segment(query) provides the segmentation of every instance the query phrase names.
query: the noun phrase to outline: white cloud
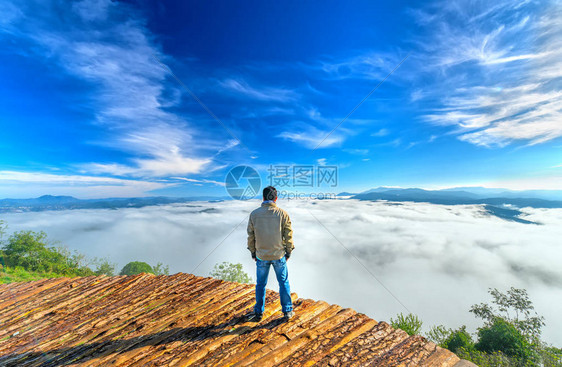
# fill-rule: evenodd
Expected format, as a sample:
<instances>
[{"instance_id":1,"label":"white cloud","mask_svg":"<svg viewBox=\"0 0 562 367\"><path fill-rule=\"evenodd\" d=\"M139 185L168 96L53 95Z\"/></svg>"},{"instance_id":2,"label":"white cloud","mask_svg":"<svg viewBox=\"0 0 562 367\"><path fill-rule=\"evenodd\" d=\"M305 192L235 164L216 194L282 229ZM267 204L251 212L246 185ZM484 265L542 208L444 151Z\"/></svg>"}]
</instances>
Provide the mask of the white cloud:
<instances>
[{"instance_id":1,"label":"white cloud","mask_svg":"<svg viewBox=\"0 0 562 367\"><path fill-rule=\"evenodd\" d=\"M35 43L33 50L39 54L45 62L55 63L65 72L74 77L90 82L93 94L90 100L82 101L83 105L95 111L95 125L104 130L105 135L88 143L106 146L134 156L128 163L95 163L82 165L82 169L94 168L97 173L103 168L123 174L154 176L163 176L169 174L185 174L197 172L212 162L212 157L205 145L195 145L192 141L206 139L204 130L198 128L180 115L170 112L166 108L179 102L180 91L177 86L167 81L168 74L154 58L165 59L139 15L129 5L103 0L84 0L73 4L69 7L59 7L43 3L18 3L18 8L33 7L37 17L21 16L11 29L15 37ZM73 26L69 27L59 22L60 12L64 12Z\"/></svg>"},{"instance_id":2,"label":"white cloud","mask_svg":"<svg viewBox=\"0 0 562 367\"><path fill-rule=\"evenodd\" d=\"M176 179L185 181L189 182L198 183L209 183L221 186L225 186L225 182L221 182L213 180L203 179L195 179L183 177L170 177L170 179Z\"/></svg>"},{"instance_id":3,"label":"white cloud","mask_svg":"<svg viewBox=\"0 0 562 367\"><path fill-rule=\"evenodd\" d=\"M386 146L399 147L403 142L401 138L395 138L395 139L384 141L386 142L383 142L375 144L375 146Z\"/></svg>"},{"instance_id":4,"label":"white cloud","mask_svg":"<svg viewBox=\"0 0 562 367\"><path fill-rule=\"evenodd\" d=\"M381 80L398 65L402 58L397 54L375 52L358 55L341 61L332 60L320 62L319 69L323 71L329 78L339 80L343 79L356 78L372 80Z\"/></svg>"},{"instance_id":5,"label":"white cloud","mask_svg":"<svg viewBox=\"0 0 562 367\"><path fill-rule=\"evenodd\" d=\"M227 79L219 82L220 86L230 91L236 92L236 93L256 100L278 102L289 102L294 101L298 98L298 94L294 90L281 88L265 87L256 88L249 85L245 80L239 79Z\"/></svg>"},{"instance_id":6,"label":"white cloud","mask_svg":"<svg viewBox=\"0 0 562 367\"><path fill-rule=\"evenodd\" d=\"M35 197L47 194L56 195L68 195L80 198L132 197L138 197L147 196L148 191L174 186L176 183L171 183L136 180L131 180L108 177L103 177L83 175L71 175L36 172L8 171L0 171L0 191L4 197L21 198Z\"/></svg>"},{"instance_id":7,"label":"white cloud","mask_svg":"<svg viewBox=\"0 0 562 367\"><path fill-rule=\"evenodd\" d=\"M302 145L310 149L319 148L325 148L340 145L344 138L339 134L340 130L328 135L331 131L327 130L320 130L312 126L306 126L300 131L284 131L276 136Z\"/></svg>"},{"instance_id":8,"label":"white cloud","mask_svg":"<svg viewBox=\"0 0 562 367\"><path fill-rule=\"evenodd\" d=\"M19 20L23 17L23 13L18 7L13 4L9 2L0 2L0 30L6 32L10 33L14 31L13 27L13 23Z\"/></svg>"},{"instance_id":9,"label":"white cloud","mask_svg":"<svg viewBox=\"0 0 562 367\"><path fill-rule=\"evenodd\" d=\"M551 1L543 2L540 6L527 2L501 1L491 8L487 2L475 2L471 3L452 1L433 5L435 12L430 23L425 22L426 12L414 12L421 24L434 29L432 42L419 43L426 52L419 57L419 66L422 71L433 74L438 81L429 88L425 88L426 93L413 95L412 99L440 102L432 113L425 114L424 119L432 124L453 126L459 128L454 132L461 140L488 147L503 146L516 142L531 144L543 143L562 136L562 86L559 79L562 75L562 42L558 35L562 33L562 24L559 20L562 13L561 3Z\"/></svg>"},{"instance_id":10,"label":"white cloud","mask_svg":"<svg viewBox=\"0 0 562 367\"><path fill-rule=\"evenodd\" d=\"M382 128L377 131L371 134L371 136L375 137L379 137L386 136L390 134L390 132L389 130L385 128Z\"/></svg>"},{"instance_id":11,"label":"white cloud","mask_svg":"<svg viewBox=\"0 0 562 367\"><path fill-rule=\"evenodd\" d=\"M548 52L544 53L534 54L518 55L500 58L485 60L484 63L487 64L496 64L509 62L521 60L526 60L540 58L548 56L551 53Z\"/></svg>"},{"instance_id":12,"label":"white cloud","mask_svg":"<svg viewBox=\"0 0 562 367\"><path fill-rule=\"evenodd\" d=\"M500 187L515 190L560 190L562 187L562 174L534 174L533 177L505 178L501 178L481 183L477 185L490 188Z\"/></svg>"},{"instance_id":13,"label":"white cloud","mask_svg":"<svg viewBox=\"0 0 562 367\"><path fill-rule=\"evenodd\" d=\"M195 159L183 156L175 145L167 150L158 151L154 153L155 158L147 159L131 159L137 165L133 166L113 163L106 164L100 163L92 163L80 165L84 173L109 174L119 176L148 177L163 177L171 175L184 174L199 173L212 162L210 159Z\"/></svg>"},{"instance_id":14,"label":"white cloud","mask_svg":"<svg viewBox=\"0 0 562 367\"><path fill-rule=\"evenodd\" d=\"M108 0L83 0L72 4L72 9L77 13L85 20L89 21L102 20L106 19L107 17L108 8L113 5L112 1Z\"/></svg>"},{"instance_id":15,"label":"white cloud","mask_svg":"<svg viewBox=\"0 0 562 367\"><path fill-rule=\"evenodd\" d=\"M284 125L285 130L276 136L296 143L311 149L320 148L325 148L333 146L339 146L348 137L359 133L360 129L353 129L342 126L342 119L328 118L320 113L317 108L311 106L302 111L309 119L308 123L297 121ZM347 118L343 124L362 125L372 124L373 120Z\"/></svg>"}]
</instances>

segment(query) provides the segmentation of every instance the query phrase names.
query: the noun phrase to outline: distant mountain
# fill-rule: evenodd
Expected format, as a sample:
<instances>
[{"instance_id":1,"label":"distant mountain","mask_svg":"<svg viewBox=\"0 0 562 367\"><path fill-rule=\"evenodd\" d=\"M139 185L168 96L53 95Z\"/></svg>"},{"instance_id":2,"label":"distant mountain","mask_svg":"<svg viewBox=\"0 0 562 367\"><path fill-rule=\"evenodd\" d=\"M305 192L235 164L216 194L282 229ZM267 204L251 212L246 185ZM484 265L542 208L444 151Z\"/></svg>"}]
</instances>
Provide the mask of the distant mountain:
<instances>
[{"instance_id":1,"label":"distant mountain","mask_svg":"<svg viewBox=\"0 0 562 367\"><path fill-rule=\"evenodd\" d=\"M479 194L462 190L453 190L449 189L441 190L426 190L414 188L408 189L390 189L373 191L365 193L358 194L352 197L352 199L367 200L407 201L418 202L427 202L437 204L453 205L466 204L488 204L496 206L511 205L518 207L551 208L562 208L562 201L554 200L547 200L538 198L526 197L484 197L483 194Z\"/></svg>"},{"instance_id":2,"label":"distant mountain","mask_svg":"<svg viewBox=\"0 0 562 367\"><path fill-rule=\"evenodd\" d=\"M379 188L371 192L359 194L355 196L366 195L383 195L389 197L393 197L397 199L407 198L426 199L456 199L460 198L467 199L473 199L478 198L478 195L465 191L453 191L431 190L427 190L416 188L399 189L393 188L385 189Z\"/></svg>"},{"instance_id":3,"label":"distant mountain","mask_svg":"<svg viewBox=\"0 0 562 367\"><path fill-rule=\"evenodd\" d=\"M35 206L40 205L49 205L66 204L75 202L79 202L80 200L71 196L60 196L44 195L38 198L22 199L0 199L0 207L6 206L17 205Z\"/></svg>"},{"instance_id":4,"label":"distant mountain","mask_svg":"<svg viewBox=\"0 0 562 367\"><path fill-rule=\"evenodd\" d=\"M534 198L548 200L553 200L557 201L562 200L562 190L511 190L503 188L466 187L457 187L453 188L443 189L439 191L465 191L473 193L482 198L498 197L519 198Z\"/></svg>"},{"instance_id":5,"label":"distant mountain","mask_svg":"<svg viewBox=\"0 0 562 367\"><path fill-rule=\"evenodd\" d=\"M86 200L79 199L69 196L59 196L45 195L37 198L23 199L0 199L0 213L54 210L85 209L108 209L131 208L137 208L154 205L158 205L199 201L219 201L231 199L227 197L204 196L179 198L173 197L157 197L123 198L89 199Z\"/></svg>"},{"instance_id":6,"label":"distant mountain","mask_svg":"<svg viewBox=\"0 0 562 367\"><path fill-rule=\"evenodd\" d=\"M363 194L364 194L376 192L382 192L395 189L399 189L401 188L391 187L386 187L383 186L379 187L367 190L363 192L360 193Z\"/></svg>"}]
</instances>

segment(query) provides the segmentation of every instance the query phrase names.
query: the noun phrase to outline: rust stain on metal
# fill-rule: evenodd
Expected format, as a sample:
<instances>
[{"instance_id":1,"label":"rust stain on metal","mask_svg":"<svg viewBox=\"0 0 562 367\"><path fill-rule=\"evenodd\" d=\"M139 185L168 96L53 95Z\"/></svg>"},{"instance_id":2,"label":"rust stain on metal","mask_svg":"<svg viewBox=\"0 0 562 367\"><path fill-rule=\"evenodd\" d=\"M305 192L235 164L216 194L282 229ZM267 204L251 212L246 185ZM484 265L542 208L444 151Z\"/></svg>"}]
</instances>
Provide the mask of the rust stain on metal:
<instances>
[{"instance_id":1,"label":"rust stain on metal","mask_svg":"<svg viewBox=\"0 0 562 367\"><path fill-rule=\"evenodd\" d=\"M246 317L254 305L254 286L180 273L169 276L157 276L146 274L131 276L67 278L45 279L31 282L0 284L0 366L261 366L454 366L460 361L456 355L439 347L420 336L409 336L401 330L395 330L385 322L378 322L352 309L299 297L292 293L295 316L287 322L282 318L277 293L267 289L264 318L258 323L249 322Z\"/></svg>"}]
</instances>

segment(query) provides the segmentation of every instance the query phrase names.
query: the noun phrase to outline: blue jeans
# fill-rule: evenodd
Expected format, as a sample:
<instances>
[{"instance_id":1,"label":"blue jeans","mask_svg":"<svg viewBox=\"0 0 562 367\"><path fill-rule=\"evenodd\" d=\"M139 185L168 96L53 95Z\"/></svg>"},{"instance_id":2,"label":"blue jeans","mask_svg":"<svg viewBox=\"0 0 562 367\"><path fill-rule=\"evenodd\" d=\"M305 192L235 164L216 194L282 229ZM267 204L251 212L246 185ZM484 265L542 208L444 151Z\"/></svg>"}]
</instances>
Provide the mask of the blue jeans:
<instances>
[{"instance_id":1,"label":"blue jeans","mask_svg":"<svg viewBox=\"0 0 562 367\"><path fill-rule=\"evenodd\" d=\"M255 292L256 298L256 303L253 312L262 314L264 311L266 290L265 289L268 278L270 265L274 265L273 266L279 285L280 302L282 307L282 312L287 312L292 311L293 307L290 292L286 259L283 255L282 259L269 261L256 259L257 271L257 276Z\"/></svg>"}]
</instances>

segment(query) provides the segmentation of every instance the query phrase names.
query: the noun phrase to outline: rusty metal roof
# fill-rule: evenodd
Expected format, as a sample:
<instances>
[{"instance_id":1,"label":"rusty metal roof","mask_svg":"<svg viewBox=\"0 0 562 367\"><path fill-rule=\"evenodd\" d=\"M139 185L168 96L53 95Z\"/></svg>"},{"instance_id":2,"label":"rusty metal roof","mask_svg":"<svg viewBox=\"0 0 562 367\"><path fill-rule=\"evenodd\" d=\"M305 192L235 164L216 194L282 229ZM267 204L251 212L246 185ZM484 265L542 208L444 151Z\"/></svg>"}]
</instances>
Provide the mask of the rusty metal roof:
<instances>
[{"instance_id":1,"label":"rusty metal roof","mask_svg":"<svg viewBox=\"0 0 562 367\"><path fill-rule=\"evenodd\" d=\"M384 322L378 322L352 309L300 297L292 293L295 316L288 321L283 320L277 293L267 289L264 318L260 323L248 322L246 316L252 309L254 302L254 286L181 273L168 276L141 275L133 276L95 276L79 278L55 278L23 283L0 284L0 366L56 366L60 365L117 366L247 366L396 366L454 366L462 363L457 356L419 336L410 336Z\"/></svg>"}]
</instances>

